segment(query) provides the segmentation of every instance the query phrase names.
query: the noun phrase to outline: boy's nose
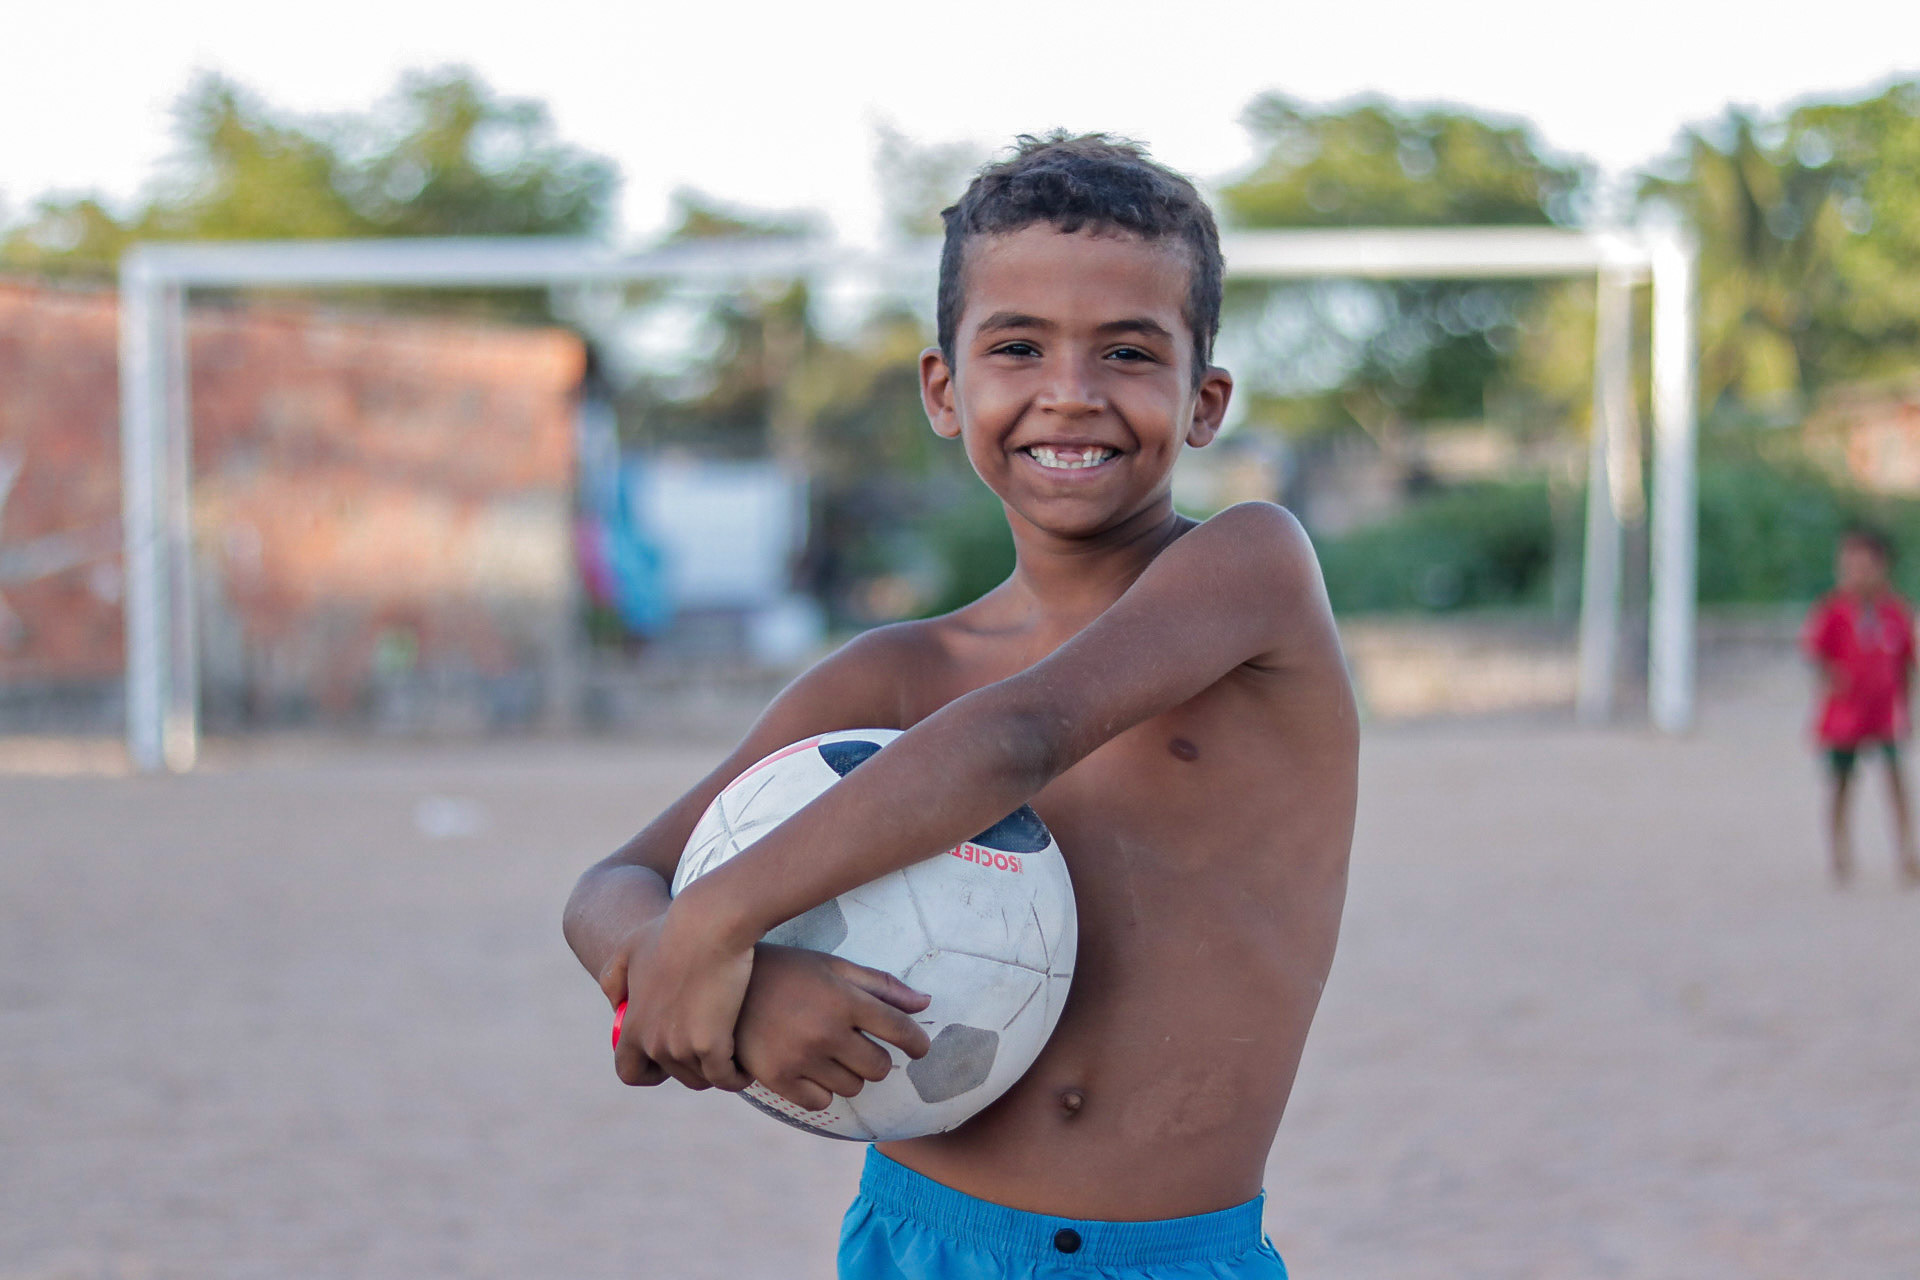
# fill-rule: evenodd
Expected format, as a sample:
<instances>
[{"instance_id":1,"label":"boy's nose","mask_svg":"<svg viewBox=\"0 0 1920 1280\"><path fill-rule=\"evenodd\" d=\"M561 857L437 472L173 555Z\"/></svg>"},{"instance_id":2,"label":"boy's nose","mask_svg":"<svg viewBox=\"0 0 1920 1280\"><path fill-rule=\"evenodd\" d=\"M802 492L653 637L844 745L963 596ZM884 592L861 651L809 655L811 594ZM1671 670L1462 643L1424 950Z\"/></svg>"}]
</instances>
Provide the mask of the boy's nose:
<instances>
[{"instance_id":1,"label":"boy's nose","mask_svg":"<svg viewBox=\"0 0 1920 1280\"><path fill-rule=\"evenodd\" d=\"M1053 368L1036 402L1037 408L1066 417L1078 417L1098 413L1106 408L1105 402L1088 370L1079 361L1063 362Z\"/></svg>"}]
</instances>

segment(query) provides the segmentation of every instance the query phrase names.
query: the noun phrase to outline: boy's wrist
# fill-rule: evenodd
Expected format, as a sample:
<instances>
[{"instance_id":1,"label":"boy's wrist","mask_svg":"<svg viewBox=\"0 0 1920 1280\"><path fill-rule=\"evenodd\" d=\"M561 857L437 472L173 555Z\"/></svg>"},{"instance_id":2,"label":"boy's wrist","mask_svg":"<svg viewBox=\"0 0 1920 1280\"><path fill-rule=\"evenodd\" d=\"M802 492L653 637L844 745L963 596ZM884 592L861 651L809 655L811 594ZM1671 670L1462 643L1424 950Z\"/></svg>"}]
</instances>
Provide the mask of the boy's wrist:
<instances>
[{"instance_id":1,"label":"boy's wrist","mask_svg":"<svg viewBox=\"0 0 1920 1280\"><path fill-rule=\"evenodd\" d=\"M717 951L729 955L751 949L766 930L757 926L746 906L728 888L729 876L711 875L694 881L674 897L670 911L698 936L712 943Z\"/></svg>"}]
</instances>

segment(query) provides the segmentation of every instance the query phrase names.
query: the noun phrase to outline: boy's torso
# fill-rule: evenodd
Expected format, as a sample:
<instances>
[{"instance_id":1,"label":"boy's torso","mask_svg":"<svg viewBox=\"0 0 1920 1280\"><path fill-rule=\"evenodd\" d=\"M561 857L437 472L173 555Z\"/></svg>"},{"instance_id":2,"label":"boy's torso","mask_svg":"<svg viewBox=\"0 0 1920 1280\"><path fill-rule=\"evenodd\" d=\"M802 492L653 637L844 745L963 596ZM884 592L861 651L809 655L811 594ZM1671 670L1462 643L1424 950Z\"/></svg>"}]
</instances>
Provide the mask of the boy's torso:
<instances>
[{"instance_id":1,"label":"boy's torso","mask_svg":"<svg viewBox=\"0 0 1920 1280\"><path fill-rule=\"evenodd\" d=\"M1836 674L1821 708L1817 732L1823 743L1839 744L1904 735L1903 695L1906 668L1912 657L1911 617L1903 601L1889 592L1872 599L1859 599L1838 591L1816 606L1812 623L1815 653L1832 665Z\"/></svg>"},{"instance_id":2,"label":"boy's torso","mask_svg":"<svg viewBox=\"0 0 1920 1280\"><path fill-rule=\"evenodd\" d=\"M1306 666L1285 671L1242 666L1188 702L1116 736L1052 782L1032 803L1056 835L1073 875L1081 927L1074 986L1058 1028L1034 1067L1001 1101L953 1133L885 1146L887 1155L957 1190L1034 1212L1107 1219L1163 1218L1209 1212L1254 1196L1333 952L1344 891L1354 802L1356 718L1337 646ZM1017 673L1069 638L1012 621L989 600L956 615L913 625L899 671L903 728L962 695Z\"/></svg>"}]
</instances>

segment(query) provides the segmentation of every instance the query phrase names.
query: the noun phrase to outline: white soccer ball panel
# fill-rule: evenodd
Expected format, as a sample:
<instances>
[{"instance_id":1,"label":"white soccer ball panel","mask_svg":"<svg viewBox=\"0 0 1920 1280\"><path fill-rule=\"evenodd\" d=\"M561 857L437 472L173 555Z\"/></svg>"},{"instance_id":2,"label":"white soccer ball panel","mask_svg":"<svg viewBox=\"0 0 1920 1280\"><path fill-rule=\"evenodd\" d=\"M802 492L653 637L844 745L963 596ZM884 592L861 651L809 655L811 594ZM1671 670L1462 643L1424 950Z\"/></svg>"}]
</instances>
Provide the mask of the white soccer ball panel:
<instances>
[{"instance_id":1,"label":"white soccer ball panel","mask_svg":"<svg viewBox=\"0 0 1920 1280\"><path fill-rule=\"evenodd\" d=\"M736 851L729 841L725 819L716 796L697 822L673 878L672 892L677 894L685 885L733 855Z\"/></svg>"},{"instance_id":2,"label":"white soccer ball panel","mask_svg":"<svg viewBox=\"0 0 1920 1280\"><path fill-rule=\"evenodd\" d=\"M839 777L810 751L775 763L727 788L717 799L724 808L727 823L737 848L744 850L836 783Z\"/></svg>"},{"instance_id":3,"label":"white soccer ball panel","mask_svg":"<svg viewBox=\"0 0 1920 1280\"><path fill-rule=\"evenodd\" d=\"M900 976L929 952L931 946L904 877L890 874L848 892L837 900L848 930L844 943L833 949L835 954L859 964Z\"/></svg>"},{"instance_id":4,"label":"white soccer ball panel","mask_svg":"<svg viewBox=\"0 0 1920 1280\"><path fill-rule=\"evenodd\" d=\"M960 1022L1002 1034L1012 1029L1019 1015L1031 1004L1046 976L1041 972L974 955L949 951L936 951L913 965L904 976L906 982L931 996L931 1002L919 1018L932 1029Z\"/></svg>"},{"instance_id":5,"label":"white soccer ball panel","mask_svg":"<svg viewBox=\"0 0 1920 1280\"><path fill-rule=\"evenodd\" d=\"M794 1127L826 1136L855 1141L874 1141L876 1135L851 1109L850 1100L835 1096L828 1108L820 1111L810 1111L795 1104L756 1082L740 1095L757 1109Z\"/></svg>"},{"instance_id":6,"label":"white soccer ball panel","mask_svg":"<svg viewBox=\"0 0 1920 1280\"><path fill-rule=\"evenodd\" d=\"M1076 928L1075 908L1065 866L1057 847L1050 843L1043 851L1006 855L989 863L984 853L971 851L973 858L947 853L909 867L902 873L926 915L932 947L1003 959L1039 971L1050 969L1063 938L1070 940Z\"/></svg>"},{"instance_id":7,"label":"white soccer ball panel","mask_svg":"<svg viewBox=\"0 0 1920 1280\"><path fill-rule=\"evenodd\" d=\"M1050 1037L1062 1013L1070 987L1072 972L1061 973L1057 972L1049 975L1044 984L1043 1001L1044 1038Z\"/></svg>"}]
</instances>

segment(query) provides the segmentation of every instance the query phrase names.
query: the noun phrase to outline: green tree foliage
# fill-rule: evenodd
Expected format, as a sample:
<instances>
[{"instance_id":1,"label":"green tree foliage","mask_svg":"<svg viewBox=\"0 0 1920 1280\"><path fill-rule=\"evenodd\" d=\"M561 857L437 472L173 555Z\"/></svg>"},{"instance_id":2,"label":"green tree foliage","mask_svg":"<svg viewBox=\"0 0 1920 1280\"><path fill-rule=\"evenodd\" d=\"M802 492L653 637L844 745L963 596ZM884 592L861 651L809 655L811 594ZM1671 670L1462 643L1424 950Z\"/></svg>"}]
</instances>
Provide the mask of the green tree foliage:
<instances>
[{"instance_id":1,"label":"green tree foliage","mask_svg":"<svg viewBox=\"0 0 1920 1280\"><path fill-rule=\"evenodd\" d=\"M610 162L557 139L544 107L533 102L500 98L464 69L409 75L390 98L371 112L303 121L279 111L231 80L208 74L192 84L175 109L178 154L147 199L128 215L118 217L96 199L43 200L23 223L0 235L0 265L41 271L99 275L110 272L127 244L135 240L303 238L499 234L586 234L604 227L617 185Z\"/></svg>"},{"instance_id":2,"label":"green tree foliage","mask_svg":"<svg viewBox=\"0 0 1920 1280\"><path fill-rule=\"evenodd\" d=\"M1278 94L1256 100L1245 117L1263 152L1252 169L1220 191L1224 213L1236 225L1257 228L1564 224L1576 218L1589 176L1585 163L1550 157L1524 125L1487 120L1461 108L1409 108L1374 98L1323 110ZM1236 288L1231 304L1249 323L1256 366L1245 381L1259 416L1294 430L1331 430L1356 423L1388 444L1406 426L1425 420L1481 416L1489 389L1505 372L1525 319L1543 291L1529 282L1336 282Z\"/></svg>"},{"instance_id":3,"label":"green tree foliage","mask_svg":"<svg viewBox=\"0 0 1920 1280\"><path fill-rule=\"evenodd\" d=\"M465 71L445 72L408 76L387 110L374 118L378 133L363 160L348 169L344 186L352 204L382 235L583 235L603 231L618 181L612 163L557 139L545 106L535 101L500 99Z\"/></svg>"},{"instance_id":4,"label":"green tree foliage","mask_svg":"<svg viewBox=\"0 0 1920 1280\"><path fill-rule=\"evenodd\" d=\"M1825 385L1912 366L1920 332L1920 82L1905 82L1863 100L1807 103L1772 118L1734 109L1710 125L1689 131L1676 153L1642 180L1641 197L1679 206L1700 238L1701 393L1703 402L1725 421L1755 414L1787 419Z\"/></svg>"},{"instance_id":5,"label":"green tree foliage","mask_svg":"<svg viewBox=\"0 0 1920 1280\"><path fill-rule=\"evenodd\" d=\"M1896 367L1909 370L1920 356L1920 79L1897 84L1861 102L1803 105L1788 121L1788 142L1799 164L1827 172L1827 204L1846 234L1828 230L1837 287L1821 297L1814 324L1824 337L1815 372L1819 379L1882 374Z\"/></svg>"},{"instance_id":6,"label":"green tree foliage","mask_svg":"<svg viewBox=\"0 0 1920 1280\"><path fill-rule=\"evenodd\" d=\"M1245 122L1266 150L1254 169L1221 192L1225 209L1239 225L1275 227L1486 225L1539 225L1573 222L1588 174L1581 164L1547 158L1530 130L1520 123L1497 123L1456 107L1416 109L1373 98L1323 111L1276 93L1258 98L1248 109Z\"/></svg>"},{"instance_id":7,"label":"green tree foliage","mask_svg":"<svg viewBox=\"0 0 1920 1280\"><path fill-rule=\"evenodd\" d=\"M1700 388L1708 405L1733 403L1792 411L1811 380L1821 340L1811 321L1825 294L1835 287L1831 253L1836 236L1847 235L1822 168L1805 164L1782 147L1783 137L1737 109L1712 126L1689 131L1667 176L1653 175L1642 183L1643 199L1661 198L1680 207L1700 238Z\"/></svg>"},{"instance_id":8,"label":"green tree foliage","mask_svg":"<svg viewBox=\"0 0 1920 1280\"><path fill-rule=\"evenodd\" d=\"M200 239L325 238L372 234L372 226L348 199L349 170L334 129L287 120L238 85L223 78L207 74L191 87L174 109L180 151L156 195L127 229L129 236L148 239Z\"/></svg>"}]
</instances>

